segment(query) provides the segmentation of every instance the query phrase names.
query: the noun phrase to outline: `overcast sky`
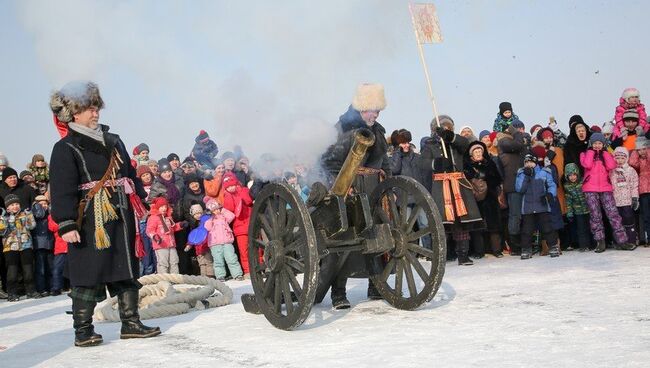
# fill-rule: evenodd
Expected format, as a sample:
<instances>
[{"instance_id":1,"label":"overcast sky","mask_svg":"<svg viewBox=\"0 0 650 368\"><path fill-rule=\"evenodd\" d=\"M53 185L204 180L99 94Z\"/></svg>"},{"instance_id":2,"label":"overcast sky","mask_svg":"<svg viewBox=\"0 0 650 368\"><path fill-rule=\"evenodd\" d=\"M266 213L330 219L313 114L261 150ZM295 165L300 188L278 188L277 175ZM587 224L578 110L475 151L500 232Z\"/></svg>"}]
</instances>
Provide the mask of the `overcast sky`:
<instances>
[{"instance_id":1,"label":"overcast sky","mask_svg":"<svg viewBox=\"0 0 650 368\"><path fill-rule=\"evenodd\" d=\"M333 138L331 127L348 107L358 82L384 83L388 105L378 119L389 132L402 127L411 130L416 144L427 133L432 114L406 1L393 0L263 1L0 1L0 108L3 112L0 148L19 169L37 152L48 155L58 138L48 105L49 94L69 80L90 79L98 83L107 106L100 118L122 137L129 148L146 141L156 159L173 152L187 156L200 129L206 129L224 151L238 142L252 157L269 150L316 157ZM650 73L645 69L650 55L647 31L650 1L435 1L445 42L424 47L440 112L453 116L457 126L470 125L477 131L491 129L500 101L510 101L527 128L554 115L564 130L571 115L580 114L591 124L611 119L623 88L633 86L640 89L642 103L650 94Z\"/></svg>"}]
</instances>

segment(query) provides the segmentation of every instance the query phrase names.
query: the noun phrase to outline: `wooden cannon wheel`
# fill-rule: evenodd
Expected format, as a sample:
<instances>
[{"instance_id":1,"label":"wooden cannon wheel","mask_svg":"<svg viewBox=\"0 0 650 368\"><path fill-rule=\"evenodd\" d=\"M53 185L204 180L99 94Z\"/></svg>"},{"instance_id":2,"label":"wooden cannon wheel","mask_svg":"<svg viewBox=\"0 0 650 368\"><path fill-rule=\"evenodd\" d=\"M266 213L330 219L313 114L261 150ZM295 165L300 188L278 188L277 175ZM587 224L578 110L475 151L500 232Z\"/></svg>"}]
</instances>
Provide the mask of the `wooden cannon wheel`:
<instances>
[{"instance_id":1,"label":"wooden cannon wheel","mask_svg":"<svg viewBox=\"0 0 650 368\"><path fill-rule=\"evenodd\" d=\"M307 208L296 191L284 183L271 183L266 185L256 198L252 212L249 230L249 261L251 280L255 295L255 299L261 310L269 322L279 329L290 330L300 326L309 315L314 302L319 270L319 261L314 228Z\"/></svg>"},{"instance_id":2,"label":"wooden cannon wheel","mask_svg":"<svg viewBox=\"0 0 650 368\"><path fill-rule=\"evenodd\" d=\"M379 184L370 197L370 204L375 224L387 223L391 225L391 233L395 242L395 248L374 261L375 269L371 278L384 299L398 309L413 310L430 301L435 295L442 281L445 269L446 249L446 238L440 214L430 194L420 183L409 177L398 176L389 178ZM423 211L428 224L415 231L418 211ZM426 249L418 244L419 239L427 235L432 237L432 250ZM421 263L419 258L428 260Z\"/></svg>"}]
</instances>

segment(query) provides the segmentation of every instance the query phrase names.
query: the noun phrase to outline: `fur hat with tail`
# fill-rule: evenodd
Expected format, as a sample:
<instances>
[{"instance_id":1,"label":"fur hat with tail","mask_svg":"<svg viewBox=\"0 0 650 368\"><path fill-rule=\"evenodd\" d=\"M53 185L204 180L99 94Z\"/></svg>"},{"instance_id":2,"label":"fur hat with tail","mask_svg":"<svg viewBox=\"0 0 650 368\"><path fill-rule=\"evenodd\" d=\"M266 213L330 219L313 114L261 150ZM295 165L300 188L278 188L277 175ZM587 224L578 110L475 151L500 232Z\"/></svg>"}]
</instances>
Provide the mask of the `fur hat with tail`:
<instances>
[{"instance_id":1,"label":"fur hat with tail","mask_svg":"<svg viewBox=\"0 0 650 368\"><path fill-rule=\"evenodd\" d=\"M380 111L386 108L386 102L384 94L384 87L380 84L373 84L365 83L359 85L352 102L353 108L358 111L368 111L375 110Z\"/></svg>"},{"instance_id":2,"label":"fur hat with tail","mask_svg":"<svg viewBox=\"0 0 650 368\"><path fill-rule=\"evenodd\" d=\"M59 121L63 123L68 123L73 121L75 115L91 107L95 107L101 109L105 106L100 94L98 87L95 83L88 81L69 82L60 90L52 93L50 100L50 108Z\"/></svg>"}]
</instances>

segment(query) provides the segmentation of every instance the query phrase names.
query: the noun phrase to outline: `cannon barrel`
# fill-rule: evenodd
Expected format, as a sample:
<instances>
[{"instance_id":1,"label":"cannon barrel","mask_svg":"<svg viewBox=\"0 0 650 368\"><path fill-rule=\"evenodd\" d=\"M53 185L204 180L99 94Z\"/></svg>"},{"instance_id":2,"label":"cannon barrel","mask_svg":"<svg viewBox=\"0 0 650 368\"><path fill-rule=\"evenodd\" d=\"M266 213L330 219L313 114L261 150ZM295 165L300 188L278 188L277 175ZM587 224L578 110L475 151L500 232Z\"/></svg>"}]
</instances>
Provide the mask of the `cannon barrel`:
<instances>
[{"instance_id":1,"label":"cannon barrel","mask_svg":"<svg viewBox=\"0 0 650 368\"><path fill-rule=\"evenodd\" d=\"M335 180L331 190L333 194L344 197L346 196L357 174L357 170L366 153L367 149L375 143L375 136L369 129L361 128L356 131L354 135L354 143L348 154L348 155Z\"/></svg>"}]
</instances>

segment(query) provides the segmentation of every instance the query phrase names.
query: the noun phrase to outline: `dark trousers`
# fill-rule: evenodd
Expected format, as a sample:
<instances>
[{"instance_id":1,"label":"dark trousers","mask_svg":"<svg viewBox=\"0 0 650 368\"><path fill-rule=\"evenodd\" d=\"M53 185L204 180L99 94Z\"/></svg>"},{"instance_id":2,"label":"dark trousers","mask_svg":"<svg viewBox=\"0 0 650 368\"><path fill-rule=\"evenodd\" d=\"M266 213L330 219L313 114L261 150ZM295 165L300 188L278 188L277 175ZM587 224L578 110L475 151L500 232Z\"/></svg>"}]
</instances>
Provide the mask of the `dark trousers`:
<instances>
[{"instance_id":1,"label":"dark trousers","mask_svg":"<svg viewBox=\"0 0 650 368\"><path fill-rule=\"evenodd\" d=\"M187 233L184 229L175 233L176 248L179 260L179 273L187 275L193 275L191 253L195 252L185 252L184 249L187 242Z\"/></svg>"},{"instance_id":2,"label":"dark trousers","mask_svg":"<svg viewBox=\"0 0 650 368\"><path fill-rule=\"evenodd\" d=\"M640 195L639 199L640 203L640 214L643 232L641 235L642 239L646 240L646 242L650 242L650 193L645 193Z\"/></svg>"},{"instance_id":3,"label":"dark trousers","mask_svg":"<svg viewBox=\"0 0 650 368\"><path fill-rule=\"evenodd\" d=\"M2 288L3 291L7 292L7 271L5 257L1 255L0 260L0 281ZM0 236L0 244L2 240Z\"/></svg>"},{"instance_id":4,"label":"dark trousers","mask_svg":"<svg viewBox=\"0 0 650 368\"><path fill-rule=\"evenodd\" d=\"M34 292L33 263L33 249L27 249L22 251L14 251L4 252L4 256L7 267L7 293L11 295L16 295L18 290L18 285L19 271L22 265L22 271L23 281L25 288L25 292L28 294Z\"/></svg>"},{"instance_id":5,"label":"dark trousers","mask_svg":"<svg viewBox=\"0 0 650 368\"><path fill-rule=\"evenodd\" d=\"M550 248L556 246L558 241L558 236L556 231L551 227L551 214L547 211L542 213L526 214L522 216L522 223L520 235L522 250L532 251L532 247L531 240L533 232L537 229L540 229L542 239L545 240Z\"/></svg>"},{"instance_id":6,"label":"dark trousers","mask_svg":"<svg viewBox=\"0 0 650 368\"><path fill-rule=\"evenodd\" d=\"M67 256L66 252L61 254L58 254L54 256L52 271L52 280L51 291L61 291L64 287L64 279L63 272Z\"/></svg>"},{"instance_id":7,"label":"dark trousers","mask_svg":"<svg viewBox=\"0 0 650 368\"><path fill-rule=\"evenodd\" d=\"M625 206L621 207L617 207L627 236L627 243L637 244L638 237L635 226L635 214L631 206Z\"/></svg>"},{"instance_id":8,"label":"dark trousers","mask_svg":"<svg viewBox=\"0 0 650 368\"><path fill-rule=\"evenodd\" d=\"M146 221L139 222L139 230L140 234L144 247L144 251L145 255L141 261L142 266L141 269L141 276L152 274L156 273L156 269L157 261L155 256L155 252L152 247L151 239L146 235Z\"/></svg>"},{"instance_id":9,"label":"dark trousers","mask_svg":"<svg viewBox=\"0 0 650 368\"><path fill-rule=\"evenodd\" d=\"M35 270L34 274L36 289L39 293L47 291L50 291L52 268L53 270L53 262L54 258L52 250L44 249L34 249L35 266Z\"/></svg>"},{"instance_id":10,"label":"dark trousers","mask_svg":"<svg viewBox=\"0 0 650 368\"><path fill-rule=\"evenodd\" d=\"M572 221L569 222L569 226L570 240L572 245L576 245L580 248L589 248L591 244L591 237L589 225L589 214L583 215L575 215Z\"/></svg>"}]
</instances>

